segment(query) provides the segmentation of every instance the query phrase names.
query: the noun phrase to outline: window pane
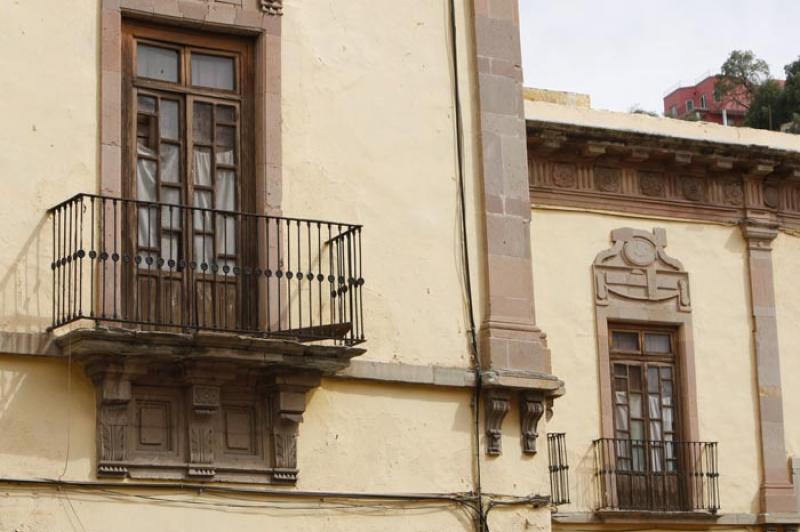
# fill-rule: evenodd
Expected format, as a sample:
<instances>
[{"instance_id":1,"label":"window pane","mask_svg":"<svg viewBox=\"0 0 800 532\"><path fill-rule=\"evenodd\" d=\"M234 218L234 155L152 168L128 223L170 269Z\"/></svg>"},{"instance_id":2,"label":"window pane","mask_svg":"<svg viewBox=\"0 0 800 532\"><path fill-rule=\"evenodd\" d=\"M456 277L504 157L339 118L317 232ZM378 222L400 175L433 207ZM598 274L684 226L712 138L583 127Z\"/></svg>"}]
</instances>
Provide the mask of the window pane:
<instances>
[{"instance_id":1,"label":"window pane","mask_svg":"<svg viewBox=\"0 0 800 532\"><path fill-rule=\"evenodd\" d=\"M175 265L170 266L168 261L172 260L177 262L179 258L179 251L180 241L178 235L174 234L163 234L161 238L161 256L165 261L162 267L165 270L171 270L175 269Z\"/></svg>"},{"instance_id":2,"label":"window pane","mask_svg":"<svg viewBox=\"0 0 800 532\"><path fill-rule=\"evenodd\" d=\"M631 417L638 418L642 418L642 398L641 394L630 393L630 407Z\"/></svg>"},{"instance_id":3,"label":"window pane","mask_svg":"<svg viewBox=\"0 0 800 532\"><path fill-rule=\"evenodd\" d=\"M201 235L194 235L194 259L200 266L204 265L209 266L213 263L212 259L213 253L213 242L212 237Z\"/></svg>"},{"instance_id":4,"label":"window pane","mask_svg":"<svg viewBox=\"0 0 800 532\"><path fill-rule=\"evenodd\" d=\"M156 98L150 96L140 95L137 100L138 102L138 111L145 113L156 113Z\"/></svg>"},{"instance_id":5,"label":"window pane","mask_svg":"<svg viewBox=\"0 0 800 532\"><path fill-rule=\"evenodd\" d=\"M217 215L217 230L216 234L217 238L217 248L218 254L225 255L232 255L236 253L236 237L235 233L236 221L234 216Z\"/></svg>"},{"instance_id":6,"label":"window pane","mask_svg":"<svg viewBox=\"0 0 800 532\"><path fill-rule=\"evenodd\" d=\"M236 173L230 170L218 169L216 177L215 196L215 208L221 210L235 210L236 206L235 189L235 181Z\"/></svg>"},{"instance_id":7,"label":"window pane","mask_svg":"<svg viewBox=\"0 0 800 532\"><path fill-rule=\"evenodd\" d=\"M658 367L649 367L647 373L648 387L648 391L652 393L660 393L659 378L659 374Z\"/></svg>"},{"instance_id":8,"label":"window pane","mask_svg":"<svg viewBox=\"0 0 800 532\"><path fill-rule=\"evenodd\" d=\"M226 126L217 126L216 131L216 161L218 164L233 165L235 164L235 155L234 155L236 136L236 132L234 127Z\"/></svg>"},{"instance_id":9,"label":"window pane","mask_svg":"<svg viewBox=\"0 0 800 532\"><path fill-rule=\"evenodd\" d=\"M616 430L621 431L628 431L628 425L627 408L621 405L616 407L615 426Z\"/></svg>"},{"instance_id":10,"label":"window pane","mask_svg":"<svg viewBox=\"0 0 800 532\"><path fill-rule=\"evenodd\" d=\"M140 158L137 162L137 199L144 201L157 201L156 190L156 178L157 166L155 162L150 160Z\"/></svg>"},{"instance_id":11,"label":"window pane","mask_svg":"<svg viewBox=\"0 0 800 532\"><path fill-rule=\"evenodd\" d=\"M236 119L236 111L235 107L231 106L223 105L217 105L216 110L216 118L217 122L235 123Z\"/></svg>"},{"instance_id":12,"label":"window pane","mask_svg":"<svg viewBox=\"0 0 800 532\"><path fill-rule=\"evenodd\" d=\"M192 53L191 59L192 85L217 89L228 90L234 90L235 86L235 73L234 58L196 53Z\"/></svg>"},{"instance_id":13,"label":"window pane","mask_svg":"<svg viewBox=\"0 0 800 532\"><path fill-rule=\"evenodd\" d=\"M171 82L178 82L178 73L179 55L176 50L139 43L137 45L137 76Z\"/></svg>"},{"instance_id":14,"label":"window pane","mask_svg":"<svg viewBox=\"0 0 800 532\"><path fill-rule=\"evenodd\" d=\"M180 170L180 154L178 145L163 143L161 145L161 155L160 159L161 169L161 182L178 183L181 181Z\"/></svg>"},{"instance_id":15,"label":"window pane","mask_svg":"<svg viewBox=\"0 0 800 532\"><path fill-rule=\"evenodd\" d=\"M213 232L213 223L211 213L207 211L194 210L194 229L200 231L209 232ZM194 206L206 209L211 209L211 192L198 190L194 194Z\"/></svg>"},{"instance_id":16,"label":"window pane","mask_svg":"<svg viewBox=\"0 0 800 532\"><path fill-rule=\"evenodd\" d=\"M162 99L160 103L160 133L162 138L167 138L176 140L179 139L179 123L180 118L179 107L178 101Z\"/></svg>"},{"instance_id":17,"label":"window pane","mask_svg":"<svg viewBox=\"0 0 800 532\"><path fill-rule=\"evenodd\" d=\"M148 207L139 207L138 212L138 243L139 247L157 247L158 242L157 235L157 209Z\"/></svg>"},{"instance_id":18,"label":"window pane","mask_svg":"<svg viewBox=\"0 0 800 532\"><path fill-rule=\"evenodd\" d=\"M671 353L671 343L670 335L666 334L645 334L645 352L655 354L667 354Z\"/></svg>"},{"instance_id":19,"label":"window pane","mask_svg":"<svg viewBox=\"0 0 800 532\"><path fill-rule=\"evenodd\" d=\"M639 352L639 333L631 332L613 331L612 334L612 349L618 351L635 352Z\"/></svg>"},{"instance_id":20,"label":"window pane","mask_svg":"<svg viewBox=\"0 0 800 532\"><path fill-rule=\"evenodd\" d=\"M210 148L200 148L196 147L194 150L193 163L194 183L198 185L207 186L211 186L211 152ZM210 204L208 207L211 208Z\"/></svg>"},{"instance_id":21,"label":"window pane","mask_svg":"<svg viewBox=\"0 0 800 532\"><path fill-rule=\"evenodd\" d=\"M631 439L636 440L644 440L644 423L641 421L637 421L631 420Z\"/></svg>"},{"instance_id":22,"label":"window pane","mask_svg":"<svg viewBox=\"0 0 800 532\"><path fill-rule=\"evenodd\" d=\"M193 108L193 139L195 143L212 144L212 129L213 125L212 112L212 105L204 102L195 102Z\"/></svg>"}]
</instances>

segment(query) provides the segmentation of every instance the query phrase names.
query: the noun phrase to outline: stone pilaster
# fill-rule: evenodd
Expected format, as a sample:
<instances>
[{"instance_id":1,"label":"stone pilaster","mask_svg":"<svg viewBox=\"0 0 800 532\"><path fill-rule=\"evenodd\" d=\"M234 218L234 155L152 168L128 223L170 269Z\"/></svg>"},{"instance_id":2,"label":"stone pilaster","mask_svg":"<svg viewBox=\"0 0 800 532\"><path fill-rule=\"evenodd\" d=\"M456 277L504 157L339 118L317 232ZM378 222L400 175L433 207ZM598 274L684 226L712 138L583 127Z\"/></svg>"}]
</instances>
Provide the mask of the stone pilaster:
<instances>
[{"instance_id":1,"label":"stone pilaster","mask_svg":"<svg viewBox=\"0 0 800 532\"><path fill-rule=\"evenodd\" d=\"M760 431L762 478L760 493L761 511L769 522L769 514L791 513L797 511L797 501L791 480L790 471L785 445L783 407L773 273L772 244L778 233L777 228L772 225L747 221L741 227L747 243L751 305L753 324Z\"/></svg>"},{"instance_id":2,"label":"stone pilaster","mask_svg":"<svg viewBox=\"0 0 800 532\"><path fill-rule=\"evenodd\" d=\"M474 17L477 73L480 107L480 137L481 141L485 232L487 241L485 293L487 304L480 333L483 370L550 372L550 357L542 332L535 326L530 240L530 210L526 134L522 90L522 78L518 2L514 0L474 0Z\"/></svg>"}]
</instances>

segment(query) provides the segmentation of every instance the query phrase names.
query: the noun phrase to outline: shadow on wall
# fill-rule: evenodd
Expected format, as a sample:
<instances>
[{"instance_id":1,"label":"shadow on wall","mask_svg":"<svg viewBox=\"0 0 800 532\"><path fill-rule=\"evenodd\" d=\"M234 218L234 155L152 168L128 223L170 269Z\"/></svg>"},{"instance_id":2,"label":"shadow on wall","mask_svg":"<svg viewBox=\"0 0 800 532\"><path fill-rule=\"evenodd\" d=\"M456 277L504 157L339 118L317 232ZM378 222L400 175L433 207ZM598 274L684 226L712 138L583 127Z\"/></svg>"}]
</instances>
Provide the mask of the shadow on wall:
<instances>
[{"instance_id":1,"label":"shadow on wall","mask_svg":"<svg viewBox=\"0 0 800 532\"><path fill-rule=\"evenodd\" d=\"M21 248L10 262L8 268L0 278L0 352L11 353L44 353L50 349L45 331L50 323L52 312L52 283L50 261L52 238L48 215L45 214L28 236Z\"/></svg>"}]
</instances>

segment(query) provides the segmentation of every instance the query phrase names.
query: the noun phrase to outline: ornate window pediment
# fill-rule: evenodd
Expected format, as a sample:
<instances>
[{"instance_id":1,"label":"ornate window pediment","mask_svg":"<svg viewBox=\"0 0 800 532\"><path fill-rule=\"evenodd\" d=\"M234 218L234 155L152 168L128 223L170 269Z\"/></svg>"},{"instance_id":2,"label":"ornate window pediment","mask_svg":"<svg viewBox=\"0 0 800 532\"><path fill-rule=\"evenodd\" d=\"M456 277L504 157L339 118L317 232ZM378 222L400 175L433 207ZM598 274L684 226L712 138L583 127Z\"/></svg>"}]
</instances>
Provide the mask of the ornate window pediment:
<instances>
[{"instance_id":1,"label":"ornate window pediment","mask_svg":"<svg viewBox=\"0 0 800 532\"><path fill-rule=\"evenodd\" d=\"M680 311L688 313L691 309L688 276L681 263L666 253L666 232L662 229L654 229L653 233L629 228L614 229L611 234L612 247L596 257L593 267L596 293L596 305L608 305L609 298L618 298L635 301L656 302L675 300Z\"/></svg>"}]
</instances>

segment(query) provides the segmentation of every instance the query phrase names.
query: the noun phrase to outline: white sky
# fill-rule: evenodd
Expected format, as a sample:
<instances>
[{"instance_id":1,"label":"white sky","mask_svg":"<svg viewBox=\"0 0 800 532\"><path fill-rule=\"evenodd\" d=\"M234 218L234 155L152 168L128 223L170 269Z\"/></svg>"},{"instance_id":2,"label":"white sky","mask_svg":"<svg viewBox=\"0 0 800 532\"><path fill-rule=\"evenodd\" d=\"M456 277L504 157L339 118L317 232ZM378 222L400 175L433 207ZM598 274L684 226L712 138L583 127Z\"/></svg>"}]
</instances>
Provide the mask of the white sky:
<instances>
[{"instance_id":1,"label":"white sky","mask_svg":"<svg viewBox=\"0 0 800 532\"><path fill-rule=\"evenodd\" d=\"M750 49L769 63L774 77L783 79L783 66L800 56L800 0L555 0L520 0L523 66L526 86L585 93L591 95L593 108L628 111L634 104L661 114L663 93L680 83L690 84L709 71L716 72L733 49Z\"/></svg>"}]
</instances>

